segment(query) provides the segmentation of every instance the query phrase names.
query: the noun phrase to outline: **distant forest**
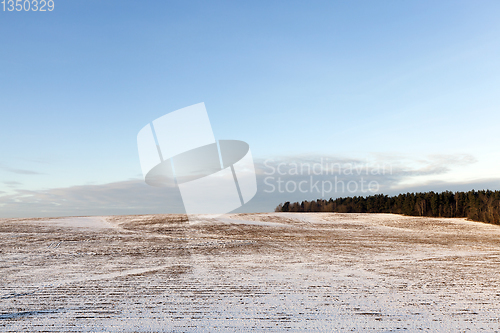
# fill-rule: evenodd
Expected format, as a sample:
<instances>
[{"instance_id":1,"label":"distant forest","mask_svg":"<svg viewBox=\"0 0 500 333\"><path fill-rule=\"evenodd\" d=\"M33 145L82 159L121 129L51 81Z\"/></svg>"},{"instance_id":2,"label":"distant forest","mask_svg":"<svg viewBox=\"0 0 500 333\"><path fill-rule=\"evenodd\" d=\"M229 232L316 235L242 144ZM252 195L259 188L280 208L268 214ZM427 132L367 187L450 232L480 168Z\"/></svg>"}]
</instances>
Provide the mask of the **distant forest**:
<instances>
[{"instance_id":1,"label":"distant forest","mask_svg":"<svg viewBox=\"0 0 500 333\"><path fill-rule=\"evenodd\" d=\"M276 208L275 212L327 212L350 213L391 213L412 216L445 217L464 217L471 220L496 224L500 224L500 191L473 191L466 192L454 192L447 191L440 193L431 192L421 193L408 193L390 197L382 194L364 197L360 196L324 200L306 201L292 203L288 202L281 204Z\"/></svg>"}]
</instances>

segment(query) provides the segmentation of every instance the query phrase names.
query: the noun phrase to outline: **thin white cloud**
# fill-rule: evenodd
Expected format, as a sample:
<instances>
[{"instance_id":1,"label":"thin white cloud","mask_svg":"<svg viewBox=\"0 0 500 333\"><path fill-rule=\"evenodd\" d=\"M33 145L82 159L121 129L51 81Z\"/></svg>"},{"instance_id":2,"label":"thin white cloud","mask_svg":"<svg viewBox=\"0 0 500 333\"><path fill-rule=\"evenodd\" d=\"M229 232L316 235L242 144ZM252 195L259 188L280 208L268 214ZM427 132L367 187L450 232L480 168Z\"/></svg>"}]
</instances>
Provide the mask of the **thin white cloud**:
<instances>
[{"instance_id":1,"label":"thin white cloud","mask_svg":"<svg viewBox=\"0 0 500 333\"><path fill-rule=\"evenodd\" d=\"M157 213L183 213L183 206L177 188L157 188L146 185L142 180L130 180L98 185L86 185L63 188L56 188L42 191L16 190L14 194L0 196L0 217L35 217L85 215L115 215Z\"/></svg>"},{"instance_id":2,"label":"thin white cloud","mask_svg":"<svg viewBox=\"0 0 500 333\"><path fill-rule=\"evenodd\" d=\"M428 181L419 185L404 185L407 179L420 175L441 175L456 166L474 162L473 158L465 156L431 156L425 160L409 162L407 158L397 159L390 158L367 161L359 159L340 158L333 156L323 156L324 164L336 166L333 173L318 172L322 157L300 155L271 160L257 160L255 165L257 174L258 188L257 194L249 203L238 210L238 212L264 212L273 211L278 204L287 201L296 201L333 198L357 195L370 195L376 193L369 191L362 192L360 187L355 192L348 189L348 185L375 182L378 186L378 193L393 195L404 192L425 191L467 191L473 189L500 189L500 179L486 179L469 182L456 182ZM142 179L133 179L125 181L98 185L85 185L37 191L15 189L11 193L0 196L0 217L35 217L89 215L119 215L138 214L183 213L184 209L179 191L176 187L157 188L146 185ZM292 172L294 165L303 163L305 167L302 173ZM322 185L332 183L332 190L322 192ZM302 192L298 188L290 191L302 181ZM274 185L274 190L270 191L270 184ZM271 174L271 166L276 171ZM281 191L277 188L280 181ZM306 165L311 166L310 173ZM335 189L335 181L339 187Z\"/></svg>"},{"instance_id":3,"label":"thin white cloud","mask_svg":"<svg viewBox=\"0 0 500 333\"><path fill-rule=\"evenodd\" d=\"M4 170L5 171L17 174L28 175L42 175L45 173L36 172L38 171L29 170L18 168L14 168L3 165L0 165L0 169Z\"/></svg>"},{"instance_id":4,"label":"thin white cloud","mask_svg":"<svg viewBox=\"0 0 500 333\"><path fill-rule=\"evenodd\" d=\"M10 186L16 187L14 186L22 185L22 183L21 182L13 181L4 181L3 184Z\"/></svg>"}]
</instances>

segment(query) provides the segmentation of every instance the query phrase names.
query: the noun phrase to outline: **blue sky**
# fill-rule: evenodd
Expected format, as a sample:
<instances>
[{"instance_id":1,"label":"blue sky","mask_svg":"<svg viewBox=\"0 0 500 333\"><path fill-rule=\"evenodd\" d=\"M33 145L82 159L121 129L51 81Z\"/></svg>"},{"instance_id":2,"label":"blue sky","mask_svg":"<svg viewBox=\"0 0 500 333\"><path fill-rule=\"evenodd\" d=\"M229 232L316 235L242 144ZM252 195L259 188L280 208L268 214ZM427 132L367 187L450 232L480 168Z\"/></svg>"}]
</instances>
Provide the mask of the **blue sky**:
<instances>
[{"instance_id":1,"label":"blue sky","mask_svg":"<svg viewBox=\"0 0 500 333\"><path fill-rule=\"evenodd\" d=\"M126 198L116 196L117 184L140 181L141 173L136 144L136 133L147 123L169 112L204 101L217 139L238 139L248 142L257 161L268 159L293 161L307 157L372 161L396 165L398 170L414 170L385 189L390 193L416 188L423 190L468 189L479 186L496 189L500 162L498 125L500 121L500 3L496 1L200 1L76 1L55 1L54 12L0 12L0 216L85 215L85 207L96 206L89 189L112 189L97 211L88 212L103 214L170 212L168 204L155 209L138 201L131 210ZM253 206L255 210L270 210L285 197L265 197ZM61 203L65 190L78 198L78 202ZM145 196L154 195L154 190L144 186ZM60 205L67 207L60 211L52 209ZM54 198L46 193L62 193Z\"/></svg>"}]
</instances>

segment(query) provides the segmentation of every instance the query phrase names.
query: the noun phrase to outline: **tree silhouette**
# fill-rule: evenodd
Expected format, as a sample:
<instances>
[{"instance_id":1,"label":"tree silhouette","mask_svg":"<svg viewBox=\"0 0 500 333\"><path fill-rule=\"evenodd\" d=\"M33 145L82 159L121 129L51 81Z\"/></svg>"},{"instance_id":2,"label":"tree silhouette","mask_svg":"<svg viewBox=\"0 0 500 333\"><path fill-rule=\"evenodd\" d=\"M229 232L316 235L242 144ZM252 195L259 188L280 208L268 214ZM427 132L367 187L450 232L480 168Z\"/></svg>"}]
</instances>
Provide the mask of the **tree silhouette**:
<instances>
[{"instance_id":1,"label":"tree silhouette","mask_svg":"<svg viewBox=\"0 0 500 333\"><path fill-rule=\"evenodd\" d=\"M500 191L483 190L479 191L472 190L468 192L455 192L447 191L440 193L431 192L407 193L391 197L381 194L364 197L348 197L325 200L321 199L291 203L287 202L276 207L276 212L327 212L350 213L392 213L413 216L444 217L464 217L472 220L496 224L500 224Z\"/></svg>"}]
</instances>

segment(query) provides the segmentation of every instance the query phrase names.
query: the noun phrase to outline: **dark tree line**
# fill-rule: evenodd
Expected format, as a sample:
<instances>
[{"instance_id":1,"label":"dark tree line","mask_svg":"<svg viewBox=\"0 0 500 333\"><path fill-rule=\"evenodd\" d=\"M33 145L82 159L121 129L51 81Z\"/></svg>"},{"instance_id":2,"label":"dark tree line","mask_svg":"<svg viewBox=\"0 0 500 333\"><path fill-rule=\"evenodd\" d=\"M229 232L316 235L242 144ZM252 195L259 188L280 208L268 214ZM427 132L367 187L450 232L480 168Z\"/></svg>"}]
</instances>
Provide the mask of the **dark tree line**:
<instances>
[{"instance_id":1,"label":"dark tree line","mask_svg":"<svg viewBox=\"0 0 500 333\"><path fill-rule=\"evenodd\" d=\"M438 193L433 192L400 194L392 197L381 194L364 197L360 196L331 199L327 200L319 199L312 201L306 201L280 204L276 209L277 212L328 212L351 213L392 213L413 216L444 217L465 217L471 220L497 224L500 224L500 191L473 191L453 193L449 191Z\"/></svg>"}]
</instances>

